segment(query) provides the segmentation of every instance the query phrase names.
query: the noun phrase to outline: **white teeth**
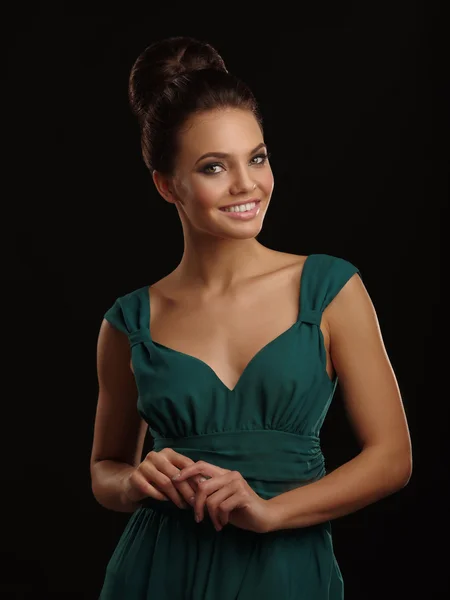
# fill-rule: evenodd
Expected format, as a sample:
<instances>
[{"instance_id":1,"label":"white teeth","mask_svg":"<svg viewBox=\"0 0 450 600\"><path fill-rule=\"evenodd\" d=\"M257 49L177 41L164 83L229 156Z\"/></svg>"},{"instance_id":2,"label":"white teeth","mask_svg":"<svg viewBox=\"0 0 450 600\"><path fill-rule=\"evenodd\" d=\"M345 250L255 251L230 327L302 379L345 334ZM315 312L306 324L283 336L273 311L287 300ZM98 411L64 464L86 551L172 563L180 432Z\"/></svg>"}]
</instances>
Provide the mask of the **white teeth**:
<instances>
[{"instance_id":1,"label":"white teeth","mask_svg":"<svg viewBox=\"0 0 450 600\"><path fill-rule=\"evenodd\" d=\"M256 206L256 202L250 202L252 203L241 204L243 205L238 205L226 208L221 209L226 212L243 212L251 210Z\"/></svg>"}]
</instances>

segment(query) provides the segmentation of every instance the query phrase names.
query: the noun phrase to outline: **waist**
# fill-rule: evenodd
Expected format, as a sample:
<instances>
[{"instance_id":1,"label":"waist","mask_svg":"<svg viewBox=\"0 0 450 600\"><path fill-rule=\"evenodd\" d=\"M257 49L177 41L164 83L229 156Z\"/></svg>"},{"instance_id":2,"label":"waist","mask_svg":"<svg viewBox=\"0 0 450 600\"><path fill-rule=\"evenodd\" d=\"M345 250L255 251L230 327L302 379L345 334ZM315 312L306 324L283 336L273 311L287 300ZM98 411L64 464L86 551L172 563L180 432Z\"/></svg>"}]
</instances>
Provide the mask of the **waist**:
<instances>
[{"instance_id":1,"label":"waist","mask_svg":"<svg viewBox=\"0 0 450 600\"><path fill-rule=\"evenodd\" d=\"M258 430L223 432L178 438L154 438L154 450L159 451L165 448L171 448L196 462L202 460L226 469L239 471L256 493L266 499L321 478L325 474L324 459L320 445L320 439L316 436L299 434L267 429Z\"/></svg>"}]
</instances>

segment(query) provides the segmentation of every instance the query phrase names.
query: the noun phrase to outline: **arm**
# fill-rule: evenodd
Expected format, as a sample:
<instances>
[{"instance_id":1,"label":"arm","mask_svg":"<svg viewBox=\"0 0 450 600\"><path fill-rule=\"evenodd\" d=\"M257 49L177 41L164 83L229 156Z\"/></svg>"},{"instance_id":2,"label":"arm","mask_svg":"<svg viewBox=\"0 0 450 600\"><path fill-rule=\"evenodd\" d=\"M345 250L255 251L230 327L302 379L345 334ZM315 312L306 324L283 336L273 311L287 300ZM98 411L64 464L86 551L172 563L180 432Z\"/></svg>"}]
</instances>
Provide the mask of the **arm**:
<instances>
[{"instance_id":1,"label":"arm","mask_svg":"<svg viewBox=\"0 0 450 600\"><path fill-rule=\"evenodd\" d=\"M362 449L357 456L318 481L279 495L269 500L273 522L272 530L305 527L339 517L358 510L404 487L409 481L412 470L412 454L410 437L398 384L385 349L374 307L360 277L355 273L333 300L324 312L331 339L331 356L341 387L346 410Z\"/></svg>"},{"instance_id":2,"label":"arm","mask_svg":"<svg viewBox=\"0 0 450 600\"><path fill-rule=\"evenodd\" d=\"M99 394L95 420L93 444L90 462L92 489L95 499L106 508L121 512L133 512L140 504L130 502L124 495L123 480L141 461L143 446L148 424L140 417L136 407L138 394L134 377L130 367L130 347L126 335L113 327L108 321L104 320L100 329L97 348L97 367L99 387Z\"/></svg>"}]
</instances>

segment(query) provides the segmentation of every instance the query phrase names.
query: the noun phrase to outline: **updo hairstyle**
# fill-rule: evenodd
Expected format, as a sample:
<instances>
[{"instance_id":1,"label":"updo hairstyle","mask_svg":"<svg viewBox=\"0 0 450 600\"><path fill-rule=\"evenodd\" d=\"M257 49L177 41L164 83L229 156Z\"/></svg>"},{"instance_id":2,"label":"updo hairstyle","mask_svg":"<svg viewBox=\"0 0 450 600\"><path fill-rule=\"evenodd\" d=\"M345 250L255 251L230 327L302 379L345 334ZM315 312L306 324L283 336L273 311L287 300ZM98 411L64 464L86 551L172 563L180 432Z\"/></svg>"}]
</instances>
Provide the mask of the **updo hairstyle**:
<instances>
[{"instance_id":1,"label":"updo hairstyle","mask_svg":"<svg viewBox=\"0 0 450 600\"><path fill-rule=\"evenodd\" d=\"M151 173L156 170L165 175L173 175L177 149L177 138L181 127L191 115L213 109L236 108L247 110L253 113L262 131L262 119L254 96L246 84L228 72L220 55L210 44L188 37L172 37L155 42L146 48L139 56L132 67L129 79L129 99L132 110L138 119L141 132L141 146L144 162Z\"/></svg>"}]
</instances>

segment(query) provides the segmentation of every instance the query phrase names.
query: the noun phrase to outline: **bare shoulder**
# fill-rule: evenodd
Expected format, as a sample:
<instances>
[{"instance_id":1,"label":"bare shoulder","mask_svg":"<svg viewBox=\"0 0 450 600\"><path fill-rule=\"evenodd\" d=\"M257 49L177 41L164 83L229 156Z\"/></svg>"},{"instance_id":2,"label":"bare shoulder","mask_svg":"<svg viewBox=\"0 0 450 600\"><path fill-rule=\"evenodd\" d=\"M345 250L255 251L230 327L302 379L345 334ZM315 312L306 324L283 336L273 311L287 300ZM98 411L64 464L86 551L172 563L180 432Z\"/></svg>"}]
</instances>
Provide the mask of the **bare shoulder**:
<instances>
[{"instance_id":1,"label":"bare shoulder","mask_svg":"<svg viewBox=\"0 0 450 600\"><path fill-rule=\"evenodd\" d=\"M355 309L359 310L360 316L364 313L362 318L376 320L377 318L374 306L362 279L356 271L345 283L330 303L325 309L322 315L322 324L327 336L331 339L333 328L336 334L339 326L343 323L348 322L348 319L357 315L351 313Z\"/></svg>"},{"instance_id":2,"label":"bare shoulder","mask_svg":"<svg viewBox=\"0 0 450 600\"><path fill-rule=\"evenodd\" d=\"M265 264L267 272L288 272L299 273L308 256L306 255L300 255L268 249L267 258Z\"/></svg>"},{"instance_id":3,"label":"bare shoulder","mask_svg":"<svg viewBox=\"0 0 450 600\"><path fill-rule=\"evenodd\" d=\"M341 324L349 319L362 319L366 324L370 322L377 325L377 316L374 305L361 277L355 272L346 282L327 307L324 313L329 323L337 327Z\"/></svg>"},{"instance_id":4,"label":"bare shoulder","mask_svg":"<svg viewBox=\"0 0 450 600\"><path fill-rule=\"evenodd\" d=\"M281 264L290 265L296 264L301 264L309 257L306 255L299 255L294 253L290 253L269 249L267 249L269 256L271 255L275 261L277 261Z\"/></svg>"}]
</instances>

